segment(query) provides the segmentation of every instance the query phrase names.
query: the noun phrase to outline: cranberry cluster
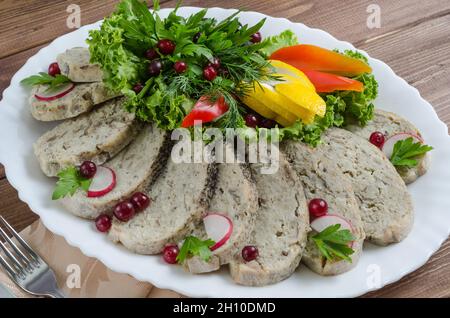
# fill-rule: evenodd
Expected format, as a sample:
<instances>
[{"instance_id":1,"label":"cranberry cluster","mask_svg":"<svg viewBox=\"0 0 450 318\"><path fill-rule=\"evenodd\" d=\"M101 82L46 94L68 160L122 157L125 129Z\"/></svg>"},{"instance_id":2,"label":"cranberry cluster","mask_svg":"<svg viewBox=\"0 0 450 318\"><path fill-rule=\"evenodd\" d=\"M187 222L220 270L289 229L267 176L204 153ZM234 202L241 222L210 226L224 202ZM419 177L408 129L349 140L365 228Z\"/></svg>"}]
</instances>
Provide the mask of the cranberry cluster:
<instances>
[{"instance_id":1,"label":"cranberry cluster","mask_svg":"<svg viewBox=\"0 0 450 318\"><path fill-rule=\"evenodd\" d=\"M155 77L161 74L164 64L161 57L174 54L177 45L171 40L167 39L160 39L156 45L156 47L148 49L144 54L145 58L149 60L150 62L148 66L148 73L151 77ZM228 74L226 68L221 67L221 62L219 58L216 57L203 68L203 77L209 81L213 81L219 74L224 76ZM188 70L188 64L182 60L174 62L173 67L174 71L178 74L182 74ZM251 36L250 41L251 42L256 44L262 41L262 37L259 31ZM136 83L132 89L138 94L142 91L143 87L142 83ZM193 43L198 43L202 34L199 31L192 39Z\"/></svg>"},{"instance_id":2,"label":"cranberry cluster","mask_svg":"<svg viewBox=\"0 0 450 318\"><path fill-rule=\"evenodd\" d=\"M141 212L147 208L150 204L151 200L148 196L141 192L136 192L130 198L123 201L117 204L113 210L113 214L115 218L122 222L126 222L133 218L135 214ZM105 214L101 214L95 221L97 229L101 232L106 232L110 229L112 224L112 220L111 216Z\"/></svg>"}]
</instances>

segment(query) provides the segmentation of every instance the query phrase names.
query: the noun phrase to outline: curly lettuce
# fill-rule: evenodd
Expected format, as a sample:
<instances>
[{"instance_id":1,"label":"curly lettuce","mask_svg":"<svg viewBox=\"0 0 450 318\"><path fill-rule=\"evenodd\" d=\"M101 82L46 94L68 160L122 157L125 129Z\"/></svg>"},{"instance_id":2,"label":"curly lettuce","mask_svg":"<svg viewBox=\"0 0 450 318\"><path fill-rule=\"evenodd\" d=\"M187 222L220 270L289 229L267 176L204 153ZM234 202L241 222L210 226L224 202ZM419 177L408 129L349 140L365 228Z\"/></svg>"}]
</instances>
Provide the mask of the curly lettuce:
<instances>
[{"instance_id":1,"label":"curly lettuce","mask_svg":"<svg viewBox=\"0 0 450 318\"><path fill-rule=\"evenodd\" d=\"M292 126L279 129L279 140L288 139L302 141L314 147L318 145L321 141L322 133L330 127L341 127L345 121L343 115L346 106L345 102L339 97L329 95L326 98L326 114L322 117L316 116L315 121L310 124L303 124L300 120L295 123Z\"/></svg>"},{"instance_id":2,"label":"curly lettuce","mask_svg":"<svg viewBox=\"0 0 450 318\"><path fill-rule=\"evenodd\" d=\"M362 126L366 125L369 121L373 119L375 106L374 106L373 102L376 98L378 94L378 84L373 74L366 73L352 78L359 81L364 84L364 89L362 92L348 91L338 91L331 94L325 95L325 99L329 96L339 97L345 102L346 106L343 115L345 119L344 124L355 122ZM347 50L342 53L348 56L361 60L366 63L368 63L368 59L362 54L356 51Z\"/></svg>"},{"instance_id":3,"label":"curly lettuce","mask_svg":"<svg viewBox=\"0 0 450 318\"><path fill-rule=\"evenodd\" d=\"M278 35L272 36L265 39L261 46L262 46L261 52L267 56L269 56L274 52L284 47L296 45L299 43L298 40L297 36L290 30L286 30Z\"/></svg>"},{"instance_id":4,"label":"curly lettuce","mask_svg":"<svg viewBox=\"0 0 450 318\"><path fill-rule=\"evenodd\" d=\"M129 83L135 82L145 70L141 58L132 52L125 44L128 33L123 27L124 24L130 24L132 20L131 17L137 19L136 6L140 2L132 1L124 1L119 4L117 11L104 21L100 29L90 31L88 41L91 58L91 62L101 64L104 76L104 82L112 91L125 93L132 88Z\"/></svg>"},{"instance_id":5,"label":"curly lettuce","mask_svg":"<svg viewBox=\"0 0 450 318\"><path fill-rule=\"evenodd\" d=\"M346 91L339 91L320 95L326 101L326 112L324 117L316 116L315 121L310 124L305 124L300 121L298 121L292 126L279 129L279 136L280 140L287 139L302 141L314 147L318 145L321 141L321 136L324 131L331 127L341 127L349 123L357 123L362 126L366 125L369 121L373 119L374 107L373 100L378 96L378 84L373 74L366 73L353 78L354 79L360 81L364 84L364 92ZM347 50L342 54L359 59L367 63L367 58L359 52Z\"/></svg>"}]
</instances>

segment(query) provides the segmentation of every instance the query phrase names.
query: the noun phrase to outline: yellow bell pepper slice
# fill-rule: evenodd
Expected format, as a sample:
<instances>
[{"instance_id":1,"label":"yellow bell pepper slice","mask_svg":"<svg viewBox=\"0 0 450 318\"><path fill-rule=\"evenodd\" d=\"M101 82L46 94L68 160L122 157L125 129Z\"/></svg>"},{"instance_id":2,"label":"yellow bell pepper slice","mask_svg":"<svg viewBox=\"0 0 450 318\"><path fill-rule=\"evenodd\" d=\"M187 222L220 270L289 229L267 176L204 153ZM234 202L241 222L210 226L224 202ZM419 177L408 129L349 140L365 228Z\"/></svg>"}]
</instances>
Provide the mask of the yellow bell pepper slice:
<instances>
[{"instance_id":1,"label":"yellow bell pepper slice","mask_svg":"<svg viewBox=\"0 0 450 318\"><path fill-rule=\"evenodd\" d=\"M242 98L243 103L247 105L250 108L262 116L269 119L274 119L277 115L278 114L274 112L263 104L256 98L252 95L247 95Z\"/></svg>"},{"instance_id":2,"label":"yellow bell pepper slice","mask_svg":"<svg viewBox=\"0 0 450 318\"><path fill-rule=\"evenodd\" d=\"M274 85L275 91L282 95L286 98L290 100L297 105L296 111L299 112L298 109L305 109L312 113L322 117L325 115L326 109L326 104L324 100L313 90L300 84L291 76L285 75L284 77L287 81L278 83ZM291 111L295 113L293 108Z\"/></svg>"},{"instance_id":3,"label":"yellow bell pepper slice","mask_svg":"<svg viewBox=\"0 0 450 318\"><path fill-rule=\"evenodd\" d=\"M302 107L292 99L285 97L282 93L277 92L276 87L281 84L276 85L275 90L270 84L262 83L263 90L266 100L263 100L266 106L270 107L271 109L284 117L287 117L287 114L294 114L298 118L302 119L303 123L309 123L314 122L315 114L307 109Z\"/></svg>"},{"instance_id":4,"label":"yellow bell pepper slice","mask_svg":"<svg viewBox=\"0 0 450 318\"><path fill-rule=\"evenodd\" d=\"M242 101L250 108L259 114L266 118L275 120L277 122L283 126L286 127L291 125L296 121L296 117L293 115L288 119L274 112L261 101L253 96L247 95L242 98Z\"/></svg>"},{"instance_id":5,"label":"yellow bell pepper slice","mask_svg":"<svg viewBox=\"0 0 450 318\"><path fill-rule=\"evenodd\" d=\"M275 69L275 73L282 76L287 75L295 78L305 86L315 91L315 87L311 81L309 79L303 72L292 66L286 63L279 61L275 60L271 60L270 63Z\"/></svg>"}]
</instances>

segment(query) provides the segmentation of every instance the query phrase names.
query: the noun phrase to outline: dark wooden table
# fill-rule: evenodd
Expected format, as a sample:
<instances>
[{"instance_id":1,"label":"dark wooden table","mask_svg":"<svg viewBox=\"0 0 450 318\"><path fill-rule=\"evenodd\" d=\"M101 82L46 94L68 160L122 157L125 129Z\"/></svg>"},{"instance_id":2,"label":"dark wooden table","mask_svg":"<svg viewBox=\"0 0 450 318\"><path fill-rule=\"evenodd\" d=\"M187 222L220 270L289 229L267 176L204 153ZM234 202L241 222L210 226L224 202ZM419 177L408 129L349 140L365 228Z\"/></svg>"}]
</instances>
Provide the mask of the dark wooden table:
<instances>
[{"instance_id":1,"label":"dark wooden table","mask_svg":"<svg viewBox=\"0 0 450 318\"><path fill-rule=\"evenodd\" d=\"M340 39L351 42L357 47L365 50L372 56L388 63L394 71L418 89L421 93L435 108L441 120L450 125L450 1L434 0L386 0L372 1L356 0L352 1L318 0L303 1L297 0L220 0L216 1L198 0L185 0L184 5L207 7L241 8L247 10L258 11L272 16L283 17L325 30ZM77 3L81 9L81 24L85 25L99 20L112 11L117 1L109 0L98 1L94 0L0 0L0 93L8 86L12 76L25 62L31 56L58 36L71 31L66 24L68 4ZM365 296L373 297L450 297L450 242L448 239L438 252L421 268L398 282ZM4 170L0 164L0 214L5 216L19 231L39 218L17 197L17 192L12 188L5 177ZM381 10L381 28L367 28L368 6L375 3ZM162 0L162 7L173 7L175 0Z\"/></svg>"}]
</instances>

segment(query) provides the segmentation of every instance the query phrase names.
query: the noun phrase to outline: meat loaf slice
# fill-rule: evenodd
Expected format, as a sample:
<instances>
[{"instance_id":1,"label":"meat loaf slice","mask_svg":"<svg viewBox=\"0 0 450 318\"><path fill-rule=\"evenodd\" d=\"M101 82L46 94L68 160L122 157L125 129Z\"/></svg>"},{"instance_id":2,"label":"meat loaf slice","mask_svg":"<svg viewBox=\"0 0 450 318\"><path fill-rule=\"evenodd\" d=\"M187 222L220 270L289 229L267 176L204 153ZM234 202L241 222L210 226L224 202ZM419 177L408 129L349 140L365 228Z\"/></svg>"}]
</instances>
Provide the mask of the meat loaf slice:
<instances>
[{"instance_id":1,"label":"meat loaf slice","mask_svg":"<svg viewBox=\"0 0 450 318\"><path fill-rule=\"evenodd\" d=\"M226 243L213 252L213 259L207 264L197 257L193 257L187 260L184 265L189 272L197 274L217 270L220 265L227 264L242 250L243 244L249 240L256 216L258 202L256 188L251 176L248 165L223 163L218 165L218 178L215 193L211 201L209 212L219 213L227 216L233 221L233 233ZM203 239L207 238L202 221L200 224L196 227L194 235Z\"/></svg>"},{"instance_id":2,"label":"meat loaf slice","mask_svg":"<svg viewBox=\"0 0 450 318\"><path fill-rule=\"evenodd\" d=\"M308 213L302 185L296 174L281 154L278 173L272 174L260 174L261 164L252 164L252 174L256 182L259 199L259 208L256 221L251 240L247 241L243 245L256 245L260 254L256 260L245 262L240 255L230 264L230 272L233 280L239 284L250 286L261 286L276 283L287 278L294 272L298 265L307 240L307 233L309 229Z\"/></svg>"},{"instance_id":3,"label":"meat loaf slice","mask_svg":"<svg viewBox=\"0 0 450 318\"><path fill-rule=\"evenodd\" d=\"M76 84L74 88L68 93L62 97L52 101L42 101L37 99L35 95L48 89L47 85L40 85L36 86L32 89L29 101L31 108L31 113L34 118L41 121L54 121L72 118L89 111L95 106L118 96L107 89L102 82L96 83Z\"/></svg>"},{"instance_id":4,"label":"meat loaf slice","mask_svg":"<svg viewBox=\"0 0 450 318\"><path fill-rule=\"evenodd\" d=\"M114 156L130 143L142 126L135 119L134 114L126 112L122 107L123 99L117 99L106 103L92 112L70 120L65 121L46 133L37 140L34 145L34 151L43 172L48 176L56 176L59 171L71 165L79 165L86 160L91 160L98 164L102 164Z\"/></svg>"},{"instance_id":5,"label":"meat loaf slice","mask_svg":"<svg viewBox=\"0 0 450 318\"><path fill-rule=\"evenodd\" d=\"M367 140L369 140L371 134L376 131L382 132L388 138L396 134L404 132L411 133L421 137L419 130L411 123L405 119L393 113L377 109L376 108L374 119L367 124L366 126L362 127L358 125L347 125L346 129ZM417 158L419 164L414 168L403 167L395 167L406 184L410 184L426 173L429 167L429 154L427 153Z\"/></svg>"},{"instance_id":6,"label":"meat loaf slice","mask_svg":"<svg viewBox=\"0 0 450 318\"><path fill-rule=\"evenodd\" d=\"M68 77L71 81L76 82L101 82L103 75L100 65L90 63L90 53L88 48L80 47L76 47L71 49L67 50L63 53L57 56L57 61L60 68L62 74Z\"/></svg>"},{"instance_id":7,"label":"meat loaf slice","mask_svg":"<svg viewBox=\"0 0 450 318\"><path fill-rule=\"evenodd\" d=\"M302 183L307 201L317 198L322 198L328 203L329 213L335 214L341 216L351 224L353 228L353 234L356 239L353 245L354 252L351 256L352 262L348 262L344 260L338 261L327 261L321 254L312 239L309 239L301 261L312 270L321 275L336 275L350 270L357 264L360 255L362 251L363 243L365 237L361 218L361 214L350 180L344 175L334 162L323 157L318 150L313 149L302 143L291 141L282 144L282 150L286 155L293 168L299 177Z\"/></svg>"},{"instance_id":8,"label":"meat loaf slice","mask_svg":"<svg viewBox=\"0 0 450 318\"><path fill-rule=\"evenodd\" d=\"M366 140L348 131L336 128L331 128L323 136L324 143L316 149L321 155L335 162L340 169L350 178L361 212L366 238L377 245L385 245L403 240L409 233L413 224L413 207L412 200L404 182L384 154Z\"/></svg>"},{"instance_id":9,"label":"meat loaf slice","mask_svg":"<svg viewBox=\"0 0 450 318\"><path fill-rule=\"evenodd\" d=\"M110 192L103 196L94 198L88 198L85 191L78 191L72 196L61 199L61 203L65 207L72 213L81 217L92 219L103 213L111 213L113 208L117 203L130 196L137 191L142 191L144 187L156 179L159 173L165 165L170 152L170 146L171 142L168 134L164 131L158 128L153 124L146 127L141 131L134 141L111 160L103 165L110 168L116 173L116 187Z\"/></svg>"},{"instance_id":10,"label":"meat loaf slice","mask_svg":"<svg viewBox=\"0 0 450 318\"><path fill-rule=\"evenodd\" d=\"M161 252L166 244L178 242L185 238L187 234L191 232L194 226L201 220L202 216L207 210L214 186L217 172L216 164L196 163L189 164L183 163L176 164L170 158L164 171L147 192L152 201L148 208L127 222L114 221L109 233L109 237L112 241L122 243L127 249L140 254L157 254Z\"/></svg>"}]
</instances>

